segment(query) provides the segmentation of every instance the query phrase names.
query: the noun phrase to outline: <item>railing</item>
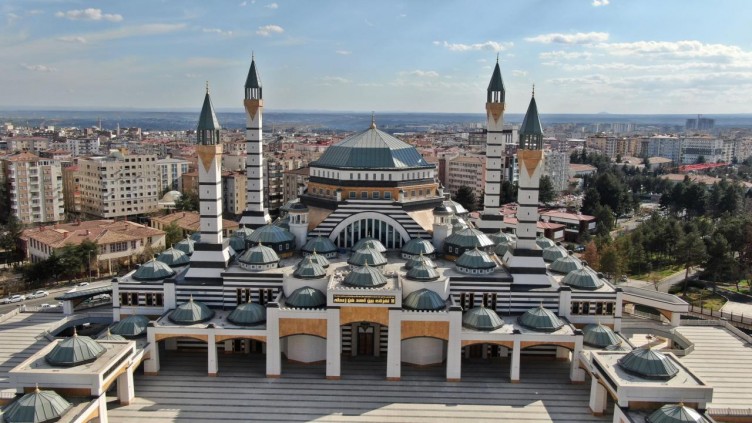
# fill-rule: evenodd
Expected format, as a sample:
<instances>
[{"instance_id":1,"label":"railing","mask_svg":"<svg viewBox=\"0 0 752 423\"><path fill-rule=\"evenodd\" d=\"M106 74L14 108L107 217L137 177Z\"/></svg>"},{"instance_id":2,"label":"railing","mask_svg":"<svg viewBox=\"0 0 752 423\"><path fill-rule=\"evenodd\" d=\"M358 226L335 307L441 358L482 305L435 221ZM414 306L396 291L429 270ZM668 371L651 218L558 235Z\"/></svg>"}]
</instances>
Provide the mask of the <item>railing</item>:
<instances>
[{"instance_id":1,"label":"railing","mask_svg":"<svg viewBox=\"0 0 752 423\"><path fill-rule=\"evenodd\" d=\"M704 318L723 319L734 325L747 329L752 329L752 317L747 317L743 314L737 314L726 312L713 310L704 308L701 306L690 305L689 314Z\"/></svg>"},{"instance_id":2,"label":"railing","mask_svg":"<svg viewBox=\"0 0 752 423\"><path fill-rule=\"evenodd\" d=\"M19 307L18 307L13 310L1 315L0 316L0 323L4 322L15 316L19 313Z\"/></svg>"},{"instance_id":3,"label":"railing","mask_svg":"<svg viewBox=\"0 0 752 423\"><path fill-rule=\"evenodd\" d=\"M752 408L726 408L708 407L707 412L709 415L715 418L723 417L727 417L734 418L734 417L747 418L752 415Z\"/></svg>"},{"instance_id":4,"label":"railing","mask_svg":"<svg viewBox=\"0 0 752 423\"><path fill-rule=\"evenodd\" d=\"M752 337L738 329L726 320L697 320L690 319L681 321L681 326L718 326L726 328L730 332L732 333L745 343L752 344Z\"/></svg>"}]
</instances>

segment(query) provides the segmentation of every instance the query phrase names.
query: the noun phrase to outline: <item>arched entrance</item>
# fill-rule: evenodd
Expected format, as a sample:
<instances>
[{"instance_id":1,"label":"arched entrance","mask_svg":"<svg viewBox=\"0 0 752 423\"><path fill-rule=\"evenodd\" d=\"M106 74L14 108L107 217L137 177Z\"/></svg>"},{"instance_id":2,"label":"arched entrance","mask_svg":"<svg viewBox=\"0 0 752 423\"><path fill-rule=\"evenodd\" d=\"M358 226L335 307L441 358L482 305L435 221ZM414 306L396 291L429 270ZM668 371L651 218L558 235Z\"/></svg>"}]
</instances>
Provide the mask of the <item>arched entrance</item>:
<instances>
[{"instance_id":1,"label":"arched entrance","mask_svg":"<svg viewBox=\"0 0 752 423\"><path fill-rule=\"evenodd\" d=\"M339 248L350 248L360 239L366 237L372 237L379 240L387 249L398 249L402 247L405 242L409 241L410 237L408 233L399 222L387 215L374 212L365 212L352 215L340 222L330 233L329 237Z\"/></svg>"},{"instance_id":2,"label":"arched entrance","mask_svg":"<svg viewBox=\"0 0 752 423\"><path fill-rule=\"evenodd\" d=\"M266 373L266 338L258 336L216 335L216 341L218 349L222 352L218 355L217 366L220 371L232 369L234 373L241 371L245 374L256 376L264 377Z\"/></svg>"}]
</instances>

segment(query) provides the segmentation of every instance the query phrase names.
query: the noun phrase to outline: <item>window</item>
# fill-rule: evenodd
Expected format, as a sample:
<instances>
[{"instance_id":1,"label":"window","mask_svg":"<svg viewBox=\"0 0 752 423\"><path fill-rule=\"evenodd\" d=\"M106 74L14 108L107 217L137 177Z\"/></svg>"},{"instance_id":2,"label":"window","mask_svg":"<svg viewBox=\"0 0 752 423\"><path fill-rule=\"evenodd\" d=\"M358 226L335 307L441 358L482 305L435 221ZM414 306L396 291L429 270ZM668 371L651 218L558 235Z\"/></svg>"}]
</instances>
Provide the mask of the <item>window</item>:
<instances>
[{"instance_id":1,"label":"window","mask_svg":"<svg viewBox=\"0 0 752 423\"><path fill-rule=\"evenodd\" d=\"M367 199L368 197L368 192L364 191L362 192L361 193L361 198L363 199Z\"/></svg>"},{"instance_id":2,"label":"window","mask_svg":"<svg viewBox=\"0 0 752 423\"><path fill-rule=\"evenodd\" d=\"M384 192L384 199L388 199L387 200L391 199L391 192Z\"/></svg>"},{"instance_id":3,"label":"window","mask_svg":"<svg viewBox=\"0 0 752 423\"><path fill-rule=\"evenodd\" d=\"M372 194L372 198L375 199L379 199L380 197L380 193L378 191L374 191Z\"/></svg>"},{"instance_id":4,"label":"window","mask_svg":"<svg viewBox=\"0 0 752 423\"><path fill-rule=\"evenodd\" d=\"M354 191L350 191L349 194L349 198L354 199L356 198L356 192Z\"/></svg>"}]
</instances>

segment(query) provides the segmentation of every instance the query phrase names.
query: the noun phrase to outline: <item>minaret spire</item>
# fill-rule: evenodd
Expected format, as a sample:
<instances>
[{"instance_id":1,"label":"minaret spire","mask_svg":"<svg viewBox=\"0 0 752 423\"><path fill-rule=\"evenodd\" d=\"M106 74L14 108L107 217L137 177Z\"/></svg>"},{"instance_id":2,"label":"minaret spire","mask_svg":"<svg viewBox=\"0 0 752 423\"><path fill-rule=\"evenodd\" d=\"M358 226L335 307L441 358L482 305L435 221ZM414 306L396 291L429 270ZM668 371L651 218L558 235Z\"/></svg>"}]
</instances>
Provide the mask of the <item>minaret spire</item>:
<instances>
[{"instance_id":1,"label":"minaret spire","mask_svg":"<svg viewBox=\"0 0 752 423\"><path fill-rule=\"evenodd\" d=\"M375 118L375 114L372 110L372 117L371 122L370 129L375 129L376 127Z\"/></svg>"}]
</instances>

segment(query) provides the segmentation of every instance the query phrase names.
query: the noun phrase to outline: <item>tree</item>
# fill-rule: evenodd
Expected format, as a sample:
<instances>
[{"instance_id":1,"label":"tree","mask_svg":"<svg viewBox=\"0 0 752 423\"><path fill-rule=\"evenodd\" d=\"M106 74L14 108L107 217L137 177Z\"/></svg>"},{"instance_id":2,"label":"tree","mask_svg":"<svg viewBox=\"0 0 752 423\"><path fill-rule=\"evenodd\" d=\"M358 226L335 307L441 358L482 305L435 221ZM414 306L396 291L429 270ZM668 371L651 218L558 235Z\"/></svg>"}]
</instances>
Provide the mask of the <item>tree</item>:
<instances>
[{"instance_id":1,"label":"tree","mask_svg":"<svg viewBox=\"0 0 752 423\"><path fill-rule=\"evenodd\" d=\"M596 235L603 237L608 237L611 231L615 225L615 219L613 211L607 206L597 205L594 211L593 215L596 219Z\"/></svg>"},{"instance_id":2,"label":"tree","mask_svg":"<svg viewBox=\"0 0 752 423\"><path fill-rule=\"evenodd\" d=\"M163 229L165 233L166 237L166 245L171 248L175 243L180 242L183 238L183 232L181 228L173 221Z\"/></svg>"},{"instance_id":3,"label":"tree","mask_svg":"<svg viewBox=\"0 0 752 423\"><path fill-rule=\"evenodd\" d=\"M199 205L199 199L197 194L192 191L188 190L183 192L181 196L175 203L175 209L178 211L198 211Z\"/></svg>"},{"instance_id":4,"label":"tree","mask_svg":"<svg viewBox=\"0 0 752 423\"><path fill-rule=\"evenodd\" d=\"M684 266L686 270L683 291L685 296L688 288L688 276L690 268L700 264L707 259L707 255L706 246L699 234L695 232L688 233L679 242L677 248L679 252L679 260Z\"/></svg>"},{"instance_id":5,"label":"tree","mask_svg":"<svg viewBox=\"0 0 752 423\"><path fill-rule=\"evenodd\" d=\"M500 204L506 204L510 203L515 202L517 198L518 186L516 183L512 183L506 180L501 183L501 191Z\"/></svg>"},{"instance_id":6,"label":"tree","mask_svg":"<svg viewBox=\"0 0 752 423\"><path fill-rule=\"evenodd\" d=\"M623 273L623 265L620 254L614 244L608 244L602 250L599 262L600 271L610 276L615 277Z\"/></svg>"},{"instance_id":7,"label":"tree","mask_svg":"<svg viewBox=\"0 0 752 423\"><path fill-rule=\"evenodd\" d=\"M471 188L464 185L460 186L456 193L455 192L454 200L460 204L465 208L470 211L476 210L477 201L475 194Z\"/></svg>"},{"instance_id":8,"label":"tree","mask_svg":"<svg viewBox=\"0 0 752 423\"><path fill-rule=\"evenodd\" d=\"M7 224L1 228L2 234L0 237L0 247L12 255L14 261L21 259L21 253L18 242L24 229L23 225L12 213L8 218Z\"/></svg>"},{"instance_id":9,"label":"tree","mask_svg":"<svg viewBox=\"0 0 752 423\"><path fill-rule=\"evenodd\" d=\"M539 202L544 204L548 204L554 201L556 197L556 191L553 185L551 178L547 175L543 175L540 180L539 187Z\"/></svg>"},{"instance_id":10,"label":"tree","mask_svg":"<svg viewBox=\"0 0 752 423\"><path fill-rule=\"evenodd\" d=\"M597 247L594 241L590 241L585 247L585 251L583 252L582 259L588 263L588 265L594 269L598 270L600 269L599 264L600 259Z\"/></svg>"}]
</instances>

